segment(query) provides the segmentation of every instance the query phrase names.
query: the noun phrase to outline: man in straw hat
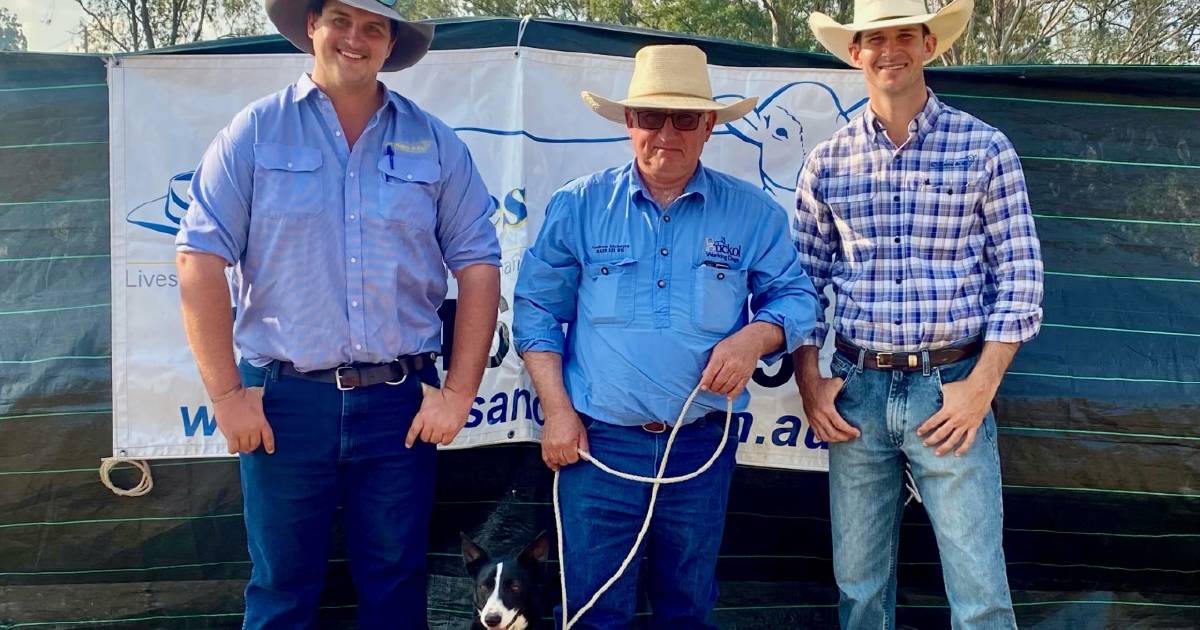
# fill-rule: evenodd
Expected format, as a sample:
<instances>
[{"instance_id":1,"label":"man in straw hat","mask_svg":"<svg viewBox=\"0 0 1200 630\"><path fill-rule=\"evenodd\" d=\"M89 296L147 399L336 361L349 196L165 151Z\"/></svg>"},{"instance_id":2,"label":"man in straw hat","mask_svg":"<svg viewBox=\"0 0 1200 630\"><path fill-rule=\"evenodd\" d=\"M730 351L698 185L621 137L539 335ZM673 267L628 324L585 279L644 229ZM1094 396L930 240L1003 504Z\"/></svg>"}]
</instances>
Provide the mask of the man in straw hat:
<instances>
[{"instance_id":1,"label":"man in straw hat","mask_svg":"<svg viewBox=\"0 0 1200 630\"><path fill-rule=\"evenodd\" d=\"M743 410L750 398L744 389L760 358L772 362L797 347L814 322L816 304L812 286L801 269L788 230L788 214L755 186L699 164L701 153L715 125L737 119L754 108L755 98L724 105L713 100L704 53L694 46L647 46L637 53L627 99L617 102L586 91L581 97L598 115L627 127L635 156L631 162L574 180L552 195L540 234L524 258L515 292L514 337L546 411L541 453L546 464L559 472L568 608L576 612L612 576L635 541L647 509L652 486L613 477L589 463L577 463L581 448L615 469L644 476L655 476L671 426L698 382L704 390L684 417L664 475L677 476L697 470L721 443L727 397ZM655 627L708 628L716 597L715 568L737 440L730 438L714 466L693 480L662 487L646 539L646 563L639 554L617 583L581 619L577 628L629 628L634 617L639 570L648 571ZM747 317L746 298L755 312Z\"/></svg>"},{"instance_id":2,"label":"man in straw hat","mask_svg":"<svg viewBox=\"0 0 1200 630\"><path fill-rule=\"evenodd\" d=\"M968 25L972 0L956 0L935 14L927 14L923 0L857 0L854 22L844 26L817 12L809 18L814 35L830 52L864 72L870 107L811 153L798 179L796 221L800 256L820 292L830 285L835 296L833 378L821 378L816 351L830 327L822 320L796 355L797 381L815 435L829 443L831 508L835 575L841 592L841 623L844 628L895 627L896 556L906 463L911 469L914 497L923 500L938 542L954 628L1015 628L1002 546L1002 497L995 422L989 406L1019 345L1036 337L1041 322L1042 264L1020 163L1010 141L996 129L940 101L925 85L923 66L948 49Z\"/></svg>"},{"instance_id":3,"label":"man in straw hat","mask_svg":"<svg viewBox=\"0 0 1200 630\"><path fill-rule=\"evenodd\" d=\"M465 423L485 365L497 315L499 246L489 218L494 206L466 148L449 127L377 81L379 71L410 67L425 54L432 36L431 26L404 22L385 0L266 0L266 11L283 36L315 57L313 69L288 87L245 108L212 142L196 171L190 190L191 204L177 239L183 313L189 340L230 453L239 453L252 576L246 591L245 628L313 628L329 551L331 526L340 505L361 628L425 628L425 562L437 443L448 444ZM455 358L443 388L435 389L441 324L437 311L447 291L447 267L459 281ZM236 326L231 320L225 267L240 266ZM240 366L234 362L234 342L241 354Z\"/></svg>"}]
</instances>

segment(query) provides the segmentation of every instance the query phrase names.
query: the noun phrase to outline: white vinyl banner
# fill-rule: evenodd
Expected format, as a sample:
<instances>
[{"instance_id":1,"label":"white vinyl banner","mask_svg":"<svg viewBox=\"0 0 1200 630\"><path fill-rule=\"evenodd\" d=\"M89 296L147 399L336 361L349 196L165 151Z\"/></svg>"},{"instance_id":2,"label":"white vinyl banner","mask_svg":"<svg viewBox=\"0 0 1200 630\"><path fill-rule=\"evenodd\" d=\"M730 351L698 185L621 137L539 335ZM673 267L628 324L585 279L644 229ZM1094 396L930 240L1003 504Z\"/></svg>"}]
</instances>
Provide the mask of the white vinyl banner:
<instances>
[{"instance_id":1,"label":"white vinyl banner","mask_svg":"<svg viewBox=\"0 0 1200 630\"><path fill-rule=\"evenodd\" d=\"M120 59L110 67L112 299L114 455L129 458L169 458L226 455L226 450L186 341L181 321L173 241L186 206L191 174L212 137L249 103L292 82L311 67L312 59L305 55L213 56L146 56ZM468 423L450 448L538 440L544 416L511 340L513 290L524 250L536 237L551 192L575 177L629 161L633 157L624 129L593 114L578 97L582 89L620 98L625 94L634 61L630 58L518 48L434 51L412 69L381 75L385 83L454 127L468 146L499 208L493 217L502 247L502 296L492 358ZM859 75L851 71L710 67L712 83L720 101L759 96L757 109L738 121L718 127L703 154L704 165L738 176L763 188L786 208L792 208L796 176L807 153L864 106L865 89ZM736 416L740 464L811 470L826 469L826 451L805 423L788 361L756 371L750 409ZM453 332L454 288L442 310L445 336Z\"/></svg>"}]
</instances>

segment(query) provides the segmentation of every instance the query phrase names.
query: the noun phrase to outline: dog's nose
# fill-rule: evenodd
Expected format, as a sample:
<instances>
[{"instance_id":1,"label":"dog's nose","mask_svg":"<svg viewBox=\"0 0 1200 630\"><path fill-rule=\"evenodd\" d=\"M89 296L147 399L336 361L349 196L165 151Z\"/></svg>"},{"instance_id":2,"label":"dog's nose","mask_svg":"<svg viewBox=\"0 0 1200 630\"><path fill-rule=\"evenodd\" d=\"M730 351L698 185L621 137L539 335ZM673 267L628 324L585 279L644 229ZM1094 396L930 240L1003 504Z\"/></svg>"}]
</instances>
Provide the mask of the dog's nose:
<instances>
[{"instance_id":1,"label":"dog's nose","mask_svg":"<svg viewBox=\"0 0 1200 630\"><path fill-rule=\"evenodd\" d=\"M500 614L493 613L485 616L484 621L487 626L491 627L495 627L500 624L502 619Z\"/></svg>"}]
</instances>

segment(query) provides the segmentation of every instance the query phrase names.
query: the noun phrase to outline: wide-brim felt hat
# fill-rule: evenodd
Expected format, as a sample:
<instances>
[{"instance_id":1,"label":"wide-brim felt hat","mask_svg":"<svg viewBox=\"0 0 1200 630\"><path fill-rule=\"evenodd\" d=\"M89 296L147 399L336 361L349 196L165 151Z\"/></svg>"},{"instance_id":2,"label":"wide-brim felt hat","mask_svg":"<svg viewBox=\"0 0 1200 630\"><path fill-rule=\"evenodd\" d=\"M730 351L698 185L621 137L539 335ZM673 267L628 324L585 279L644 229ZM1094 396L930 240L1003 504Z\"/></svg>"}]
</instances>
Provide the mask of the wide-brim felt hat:
<instances>
[{"instance_id":1,"label":"wide-brim felt hat","mask_svg":"<svg viewBox=\"0 0 1200 630\"><path fill-rule=\"evenodd\" d=\"M584 90L580 95L588 106L599 115L614 122L625 124L625 109L654 109L716 112L716 123L720 124L741 118L753 109L758 97L747 98L731 103L724 103L714 100L708 74L707 57L700 48L689 45L654 45L644 47L636 53L634 70L625 99L618 101Z\"/></svg>"},{"instance_id":2,"label":"wide-brim felt hat","mask_svg":"<svg viewBox=\"0 0 1200 630\"><path fill-rule=\"evenodd\" d=\"M428 51L433 38L434 26L430 24L411 22L404 19L393 7L378 0L338 0L347 5L386 17L398 23L396 42L391 53L382 66L382 71L398 71L416 64ZM314 53L313 44L307 30L307 18L312 2L308 0L265 0L265 6L267 15L279 32L299 49L310 54Z\"/></svg>"}]
</instances>

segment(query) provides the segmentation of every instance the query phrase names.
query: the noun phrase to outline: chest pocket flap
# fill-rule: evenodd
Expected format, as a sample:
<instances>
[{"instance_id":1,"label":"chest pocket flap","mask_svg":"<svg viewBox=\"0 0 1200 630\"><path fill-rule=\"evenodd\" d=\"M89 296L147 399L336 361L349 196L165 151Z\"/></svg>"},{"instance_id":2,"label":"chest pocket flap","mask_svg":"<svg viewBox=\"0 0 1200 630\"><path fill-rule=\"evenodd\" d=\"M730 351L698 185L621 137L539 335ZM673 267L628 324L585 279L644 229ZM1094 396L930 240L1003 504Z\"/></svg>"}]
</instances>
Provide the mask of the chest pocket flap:
<instances>
[{"instance_id":1,"label":"chest pocket flap","mask_svg":"<svg viewBox=\"0 0 1200 630\"><path fill-rule=\"evenodd\" d=\"M320 150L303 146L272 143L256 143L254 147L256 165L264 169L297 172L309 172L317 170L322 164L322 154Z\"/></svg>"}]
</instances>

